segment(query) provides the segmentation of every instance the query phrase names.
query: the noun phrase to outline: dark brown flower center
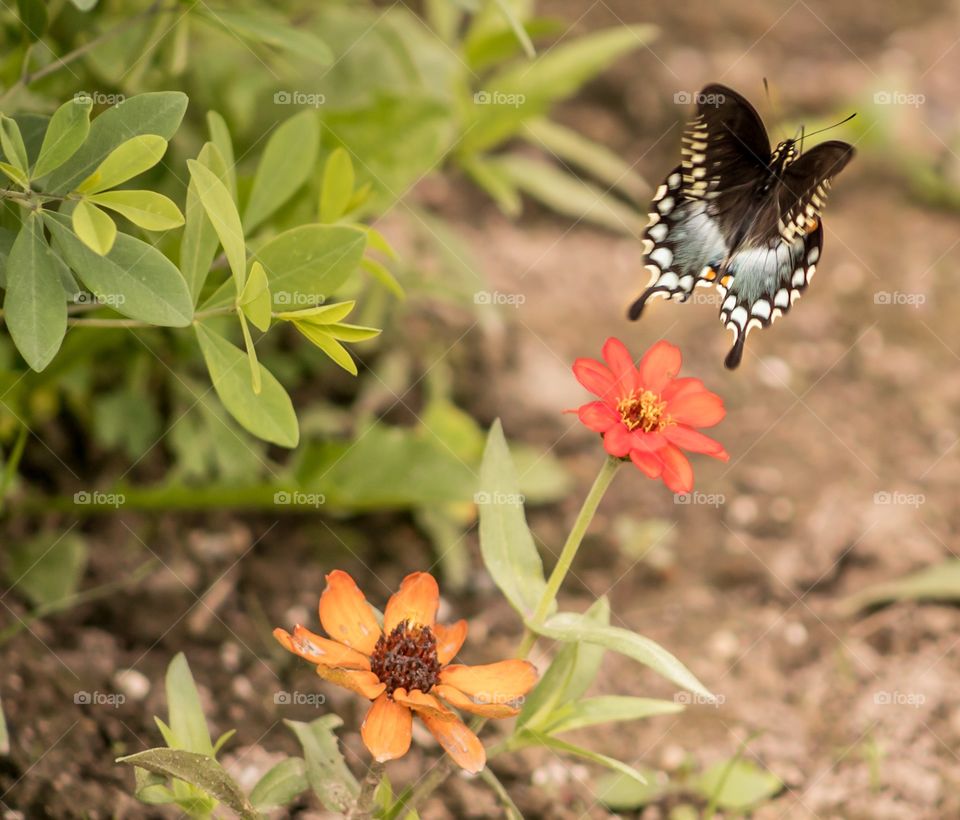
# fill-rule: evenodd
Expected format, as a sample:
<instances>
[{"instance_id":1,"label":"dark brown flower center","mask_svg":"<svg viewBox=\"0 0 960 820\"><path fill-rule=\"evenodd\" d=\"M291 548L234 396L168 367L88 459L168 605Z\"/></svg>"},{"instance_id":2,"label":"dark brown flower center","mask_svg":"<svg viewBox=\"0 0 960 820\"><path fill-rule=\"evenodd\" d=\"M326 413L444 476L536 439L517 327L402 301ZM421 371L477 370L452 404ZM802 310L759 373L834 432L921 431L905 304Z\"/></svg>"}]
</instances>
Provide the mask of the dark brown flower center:
<instances>
[{"instance_id":1,"label":"dark brown flower center","mask_svg":"<svg viewBox=\"0 0 960 820\"><path fill-rule=\"evenodd\" d=\"M617 405L617 409L627 429L631 431L639 428L644 432L655 432L672 423L670 417L666 414L667 402L661 400L660 396L647 390L633 392L619 401Z\"/></svg>"},{"instance_id":2,"label":"dark brown flower center","mask_svg":"<svg viewBox=\"0 0 960 820\"><path fill-rule=\"evenodd\" d=\"M371 668L381 682L386 685L386 692L389 696L397 689L402 688L408 691L416 689L426 693L439 681L440 665L437 654L437 643L435 635L429 627L404 621L399 624L388 634L380 637L370 658Z\"/></svg>"}]
</instances>

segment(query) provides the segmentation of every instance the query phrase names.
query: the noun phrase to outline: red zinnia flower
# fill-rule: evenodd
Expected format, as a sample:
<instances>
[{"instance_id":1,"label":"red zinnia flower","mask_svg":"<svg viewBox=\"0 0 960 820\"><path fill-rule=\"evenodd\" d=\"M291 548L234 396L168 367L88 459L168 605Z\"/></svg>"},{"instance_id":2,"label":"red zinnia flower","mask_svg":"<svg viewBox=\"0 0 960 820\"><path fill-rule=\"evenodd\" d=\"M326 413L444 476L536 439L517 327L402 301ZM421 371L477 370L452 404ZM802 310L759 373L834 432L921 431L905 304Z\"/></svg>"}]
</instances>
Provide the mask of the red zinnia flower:
<instances>
[{"instance_id":1,"label":"red zinnia flower","mask_svg":"<svg viewBox=\"0 0 960 820\"><path fill-rule=\"evenodd\" d=\"M385 607L382 627L369 603L350 575L338 569L330 573L319 603L320 622L330 637L320 636L297 624L292 634L278 627L273 634L285 648L316 665L317 675L373 701L361 728L361 738L376 760L382 762L404 756L412 741L412 714L416 713L457 765L474 774L485 768L485 749L477 737L445 703L459 710L490 718L512 717L519 713L519 704L538 679L536 669L526 660L512 659L475 667L451 663L467 637L467 622L462 620L448 626L436 623L439 600L438 584L430 574L421 571L407 576Z\"/></svg>"},{"instance_id":2,"label":"red zinnia flower","mask_svg":"<svg viewBox=\"0 0 960 820\"><path fill-rule=\"evenodd\" d=\"M724 418L725 411L721 397L705 389L701 379L676 377L681 365L681 353L677 347L665 341L659 341L648 350L637 367L623 342L615 338L609 338L602 349L606 365L593 359L579 358L574 362L573 371L579 382L600 399L583 405L576 411L582 423L590 429L602 434L606 451L612 456L630 460L649 477L661 479L675 493L689 493L693 486L693 469L681 449L706 454L724 461L730 457L720 444L693 428L714 426Z\"/></svg>"}]
</instances>

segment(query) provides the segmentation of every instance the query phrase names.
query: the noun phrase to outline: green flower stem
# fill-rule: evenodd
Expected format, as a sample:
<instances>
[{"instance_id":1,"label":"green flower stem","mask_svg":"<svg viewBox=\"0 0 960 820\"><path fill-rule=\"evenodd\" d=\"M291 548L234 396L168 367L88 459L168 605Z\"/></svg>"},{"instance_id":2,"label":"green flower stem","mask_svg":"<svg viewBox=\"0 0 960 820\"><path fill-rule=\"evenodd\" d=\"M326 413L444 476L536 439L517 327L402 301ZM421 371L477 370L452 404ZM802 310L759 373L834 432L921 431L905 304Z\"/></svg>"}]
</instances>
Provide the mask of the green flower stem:
<instances>
[{"instance_id":1,"label":"green flower stem","mask_svg":"<svg viewBox=\"0 0 960 820\"><path fill-rule=\"evenodd\" d=\"M548 616L561 586L571 567L587 530L622 461L618 458L608 456L584 501L562 550L557 563L548 579L544 592L530 621L536 627L541 626ZM455 770L455 765L448 756L438 762L413 790L409 797L393 807L393 812L399 813L400 806L407 810L418 810L426 799ZM522 659L529 654L538 637L536 631L528 626L515 656ZM471 731L477 734L486 722L485 718L476 717L470 724ZM497 744L489 750L488 757L504 750L504 744Z\"/></svg>"},{"instance_id":2,"label":"green flower stem","mask_svg":"<svg viewBox=\"0 0 960 820\"><path fill-rule=\"evenodd\" d=\"M373 817L375 796L376 790L383 777L385 767L383 763L373 761L361 786L361 790L354 808L349 814L350 820L368 820Z\"/></svg>"},{"instance_id":3,"label":"green flower stem","mask_svg":"<svg viewBox=\"0 0 960 820\"><path fill-rule=\"evenodd\" d=\"M587 530L594 517L598 507L622 461L617 458L608 456L584 501L549 579L535 611L530 620L532 626L527 626L516 656L520 658L526 658L537 639L536 628L542 626L548 616L563 582L571 567Z\"/></svg>"}]
</instances>

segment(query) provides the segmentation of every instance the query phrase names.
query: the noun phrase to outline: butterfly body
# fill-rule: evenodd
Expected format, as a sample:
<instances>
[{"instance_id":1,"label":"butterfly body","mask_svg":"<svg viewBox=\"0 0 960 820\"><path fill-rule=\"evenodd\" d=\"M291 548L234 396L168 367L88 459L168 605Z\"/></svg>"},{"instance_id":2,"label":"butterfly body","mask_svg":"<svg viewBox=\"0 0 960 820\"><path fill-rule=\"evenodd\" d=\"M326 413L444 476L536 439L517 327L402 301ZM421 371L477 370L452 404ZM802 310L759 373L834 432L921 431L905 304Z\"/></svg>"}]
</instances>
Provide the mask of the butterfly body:
<instances>
[{"instance_id":1,"label":"butterfly body","mask_svg":"<svg viewBox=\"0 0 960 820\"><path fill-rule=\"evenodd\" d=\"M688 125L683 135L681 164L670 173L655 194L644 240L651 283L630 309L630 319L638 319L649 298L662 297L685 302L697 286L716 287L721 299L720 321L734 333L734 343L724 363L731 369L739 365L747 335L754 327L766 327L787 311L810 283L821 251L823 234L820 217L832 179L850 160L854 149L845 142L827 141L802 154L795 139L783 140L772 151L761 119L746 99L722 85L710 85L699 96L698 115Z\"/></svg>"}]
</instances>

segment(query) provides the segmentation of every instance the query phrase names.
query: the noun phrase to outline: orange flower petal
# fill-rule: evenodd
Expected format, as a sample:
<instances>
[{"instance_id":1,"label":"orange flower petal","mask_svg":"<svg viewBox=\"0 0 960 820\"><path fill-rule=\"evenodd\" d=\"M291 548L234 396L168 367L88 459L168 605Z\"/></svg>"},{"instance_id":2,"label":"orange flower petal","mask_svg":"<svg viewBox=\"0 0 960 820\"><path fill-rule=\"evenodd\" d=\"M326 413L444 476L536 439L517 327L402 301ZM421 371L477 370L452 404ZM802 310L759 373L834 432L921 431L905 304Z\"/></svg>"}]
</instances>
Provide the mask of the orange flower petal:
<instances>
[{"instance_id":1,"label":"orange flower petal","mask_svg":"<svg viewBox=\"0 0 960 820\"><path fill-rule=\"evenodd\" d=\"M612 408L600 401L596 401L583 405L576 411L581 422L589 429L595 432L604 433L620 422L621 418Z\"/></svg>"},{"instance_id":2,"label":"orange flower petal","mask_svg":"<svg viewBox=\"0 0 960 820\"><path fill-rule=\"evenodd\" d=\"M437 684L431 690L436 696L441 698L451 705L458 709L489 718L507 718L519 714L520 708L508 704L484 703L475 701L458 689L446 684Z\"/></svg>"},{"instance_id":3,"label":"orange flower petal","mask_svg":"<svg viewBox=\"0 0 960 820\"><path fill-rule=\"evenodd\" d=\"M461 620L453 624L446 626L437 623L432 629L437 640L437 656L441 666L449 663L455 656L462 646L467 636L468 626L466 620Z\"/></svg>"},{"instance_id":4,"label":"orange flower petal","mask_svg":"<svg viewBox=\"0 0 960 820\"><path fill-rule=\"evenodd\" d=\"M384 631L387 635L399 624L405 621L430 627L434 626L439 603L439 589L436 581L430 574L423 572L409 574L402 582L400 588L388 601L384 614Z\"/></svg>"},{"instance_id":5,"label":"orange flower petal","mask_svg":"<svg viewBox=\"0 0 960 820\"><path fill-rule=\"evenodd\" d=\"M317 664L316 669L318 675L324 679L363 696L372 701L383 693L386 687L373 672L368 671L340 669Z\"/></svg>"},{"instance_id":6,"label":"orange flower petal","mask_svg":"<svg viewBox=\"0 0 960 820\"><path fill-rule=\"evenodd\" d=\"M657 452L663 463L663 473L662 478L667 487L676 493L684 494L690 492L693 488L693 471L689 461L683 453L674 445L670 445Z\"/></svg>"},{"instance_id":7,"label":"orange flower petal","mask_svg":"<svg viewBox=\"0 0 960 820\"><path fill-rule=\"evenodd\" d=\"M710 427L720 422L725 417L725 410L722 399L718 395L706 390L698 391L686 391L669 401L667 411L670 416L674 421L694 427Z\"/></svg>"},{"instance_id":8,"label":"orange flower petal","mask_svg":"<svg viewBox=\"0 0 960 820\"><path fill-rule=\"evenodd\" d=\"M657 394L661 393L680 370L682 359L680 349L666 341L662 340L655 344L645 353L638 368L643 388Z\"/></svg>"},{"instance_id":9,"label":"orange flower petal","mask_svg":"<svg viewBox=\"0 0 960 820\"><path fill-rule=\"evenodd\" d=\"M412 713L409 708L394 702L385 692L377 697L367 714L361 727L361 735L365 745L378 762L383 762L401 757L409 750L412 737Z\"/></svg>"},{"instance_id":10,"label":"orange flower petal","mask_svg":"<svg viewBox=\"0 0 960 820\"><path fill-rule=\"evenodd\" d=\"M361 653L335 641L315 634L300 625L296 625L293 635L278 627L273 633L275 638L289 651L311 662L333 667L361 670L370 670L369 658Z\"/></svg>"},{"instance_id":11,"label":"orange flower petal","mask_svg":"<svg viewBox=\"0 0 960 820\"><path fill-rule=\"evenodd\" d=\"M659 478L664 468L662 462L656 455L640 450L635 449L630 452L631 461L645 474L650 478Z\"/></svg>"},{"instance_id":12,"label":"orange flower petal","mask_svg":"<svg viewBox=\"0 0 960 820\"><path fill-rule=\"evenodd\" d=\"M537 681L537 672L535 667L525 660L512 659L490 664L476 666L454 665L446 667L440 671L440 682L454 687L470 696L477 702L497 704L511 703L527 693Z\"/></svg>"},{"instance_id":13,"label":"orange flower petal","mask_svg":"<svg viewBox=\"0 0 960 820\"><path fill-rule=\"evenodd\" d=\"M622 423L613 426L604 434L603 439L604 448L609 455L620 458L625 457L629 454L632 446L632 435Z\"/></svg>"},{"instance_id":14,"label":"orange flower petal","mask_svg":"<svg viewBox=\"0 0 960 820\"><path fill-rule=\"evenodd\" d=\"M379 625L372 609L350 575L340 570L335 570L326 576L327 585L320 598L319 613L321 624L330 637L366 655L371 654L381 634Z\"/></svg>"},{"instance_id":15,"label":"orange flower petal","mask_svg":"<svg viewBox=\"0 0 960 820\"><path fill-rule=\"evenodd\" d=\"M573 373L582 386L600 398L611 404L616 404L616 381L609 368L594 359L586 358L577 358L573 365Z\"/></svg>"},{"instance_id":16,"label":"orange flower petal","mask_svg":"<svg viewBox=\"0 0 960 820\"><path fill-rule=\"evenodd\" d=\"M621 395L627 395L640 388L640 377L632 357L625 345L618 338L612 337L607 339L602 350L602 354L610 369L617 381L617 394Z\"/></svg>"},{"instance_id":17,"label":"orange flower petal","mask_svg":"<svg viewBox=\"0 0 960 820\"><path fill-rule=\"evenodd\" d=\"M451 711L444 706L435 698L418 690L414 690L409 693L402 689L397 689L393 696L395 700L414 710L444 749L460 767L471 773L477 773L484 768L486 761L486 754L483 746L475 734Z\"/></svg>"}]
</instances>

